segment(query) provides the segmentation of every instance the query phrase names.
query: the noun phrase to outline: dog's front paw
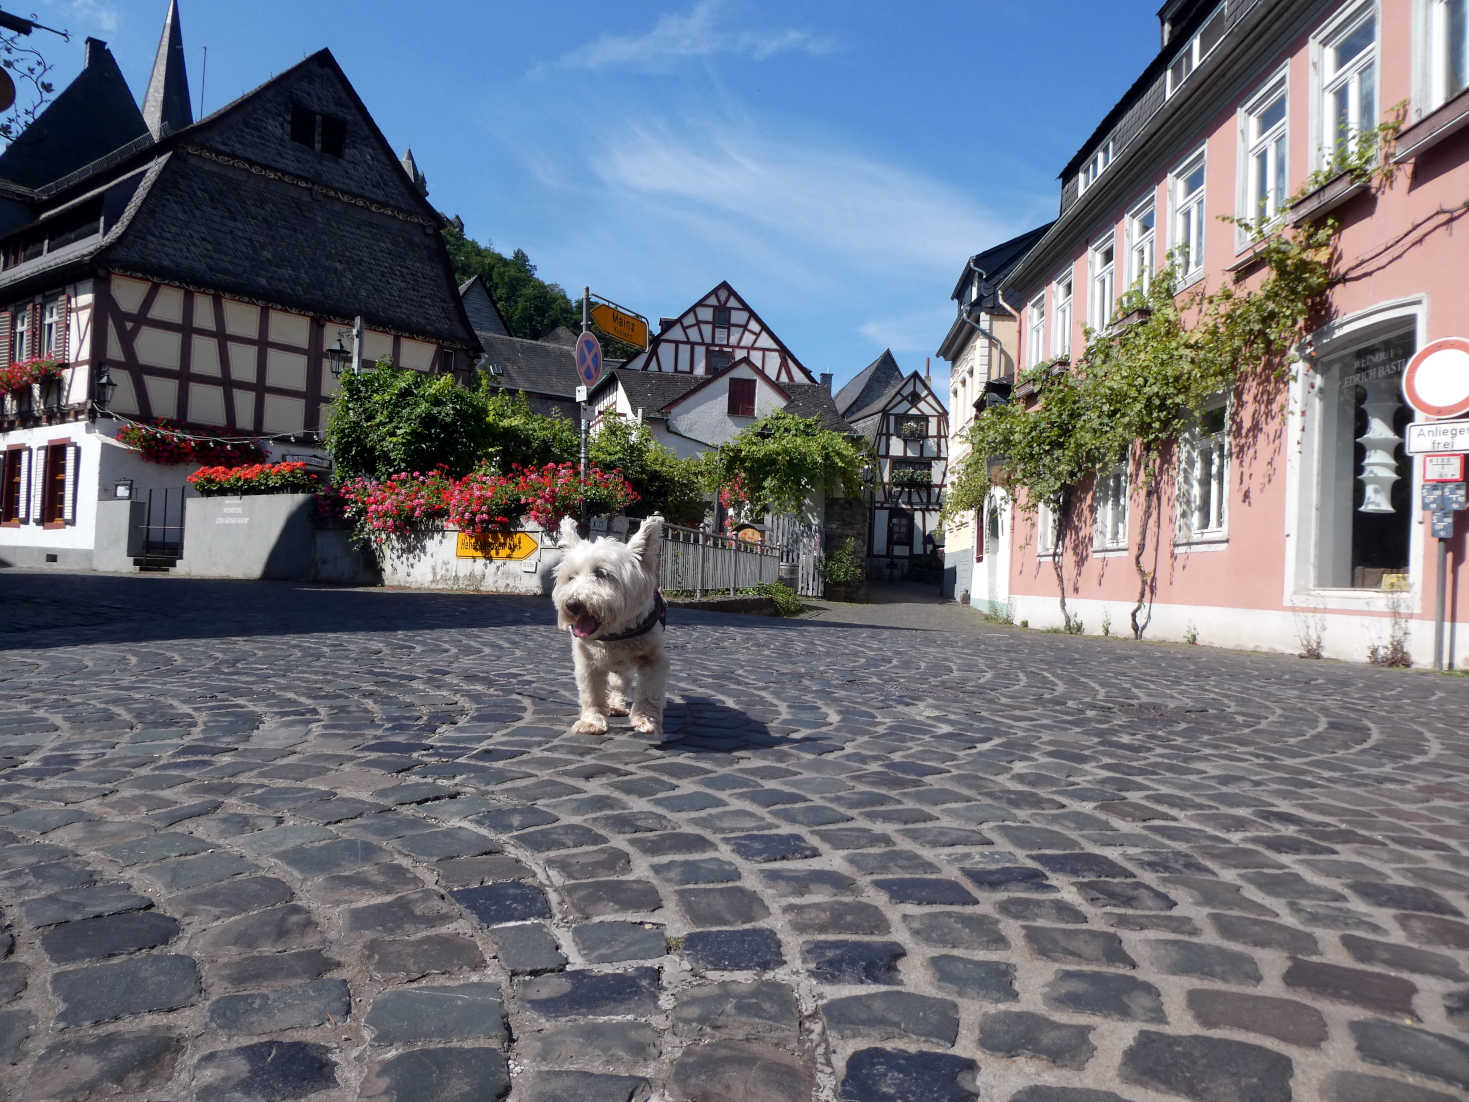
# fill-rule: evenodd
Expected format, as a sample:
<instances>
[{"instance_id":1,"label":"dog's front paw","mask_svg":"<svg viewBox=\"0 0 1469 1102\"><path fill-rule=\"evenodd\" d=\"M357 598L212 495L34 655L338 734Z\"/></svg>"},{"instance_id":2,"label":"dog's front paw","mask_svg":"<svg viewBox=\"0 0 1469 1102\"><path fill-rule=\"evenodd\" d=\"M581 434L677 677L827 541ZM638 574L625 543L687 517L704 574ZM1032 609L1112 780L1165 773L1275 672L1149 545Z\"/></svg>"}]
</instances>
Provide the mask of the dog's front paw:
<instances>
[{"instance_id":1,"label":"dog's front paw","mask_svg":"<svg viewBox=\"0 0 1469 1102\"><path fill-rule=\"evenodd\" d=\"M628 716L631 706L630 702L626 698L613 696L610 700L609 705L609 714L613 716Z\"/></svg>"},{"instance_id":2,"label":"dog's front paw","mask_svg":"<svg viewBox=\"0 0 1469 1102\"><path fill-rule=\"evenodd\" d=\"M658 718L640 713L633 713L631 723L633 730L643 734L654 734L659 733L661 724Z\"/></svg>"},{"instance_id":3,"label":"dog's front paw","mask_svg":"<svg viewBox=\"0 0 1469 1102\"><path fill-rule=\"evenodd\" d=\"M607 721L605 717L598 715L584 716L572 727L572 732L576 734L605 734L607 730Z\"/></svg>"}]
</instances>

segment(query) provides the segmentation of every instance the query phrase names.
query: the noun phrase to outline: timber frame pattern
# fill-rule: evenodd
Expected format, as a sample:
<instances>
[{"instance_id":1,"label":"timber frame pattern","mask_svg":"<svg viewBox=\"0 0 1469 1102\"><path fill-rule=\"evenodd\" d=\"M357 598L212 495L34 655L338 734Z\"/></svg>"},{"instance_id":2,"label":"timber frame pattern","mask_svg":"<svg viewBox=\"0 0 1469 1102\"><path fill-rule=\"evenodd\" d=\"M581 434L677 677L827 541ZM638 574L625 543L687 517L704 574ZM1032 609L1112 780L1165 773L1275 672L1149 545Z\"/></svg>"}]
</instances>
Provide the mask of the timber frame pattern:
<instances>
[{"instance_id":1,"label":"timber frame pattern","mask_svg":"<svg viewBox=\"0 0 1469 1102\"><path fill-rule=\"evenodd\" d=\"M813 383L817 381L728 282L722 282L677 318L669 321L651 341L649 349L628 361L624 369L689 374L719 374L741 357L775 383ZM728 359L722 366L711 353L728 352Z\"/></svg>"}]
</instances>

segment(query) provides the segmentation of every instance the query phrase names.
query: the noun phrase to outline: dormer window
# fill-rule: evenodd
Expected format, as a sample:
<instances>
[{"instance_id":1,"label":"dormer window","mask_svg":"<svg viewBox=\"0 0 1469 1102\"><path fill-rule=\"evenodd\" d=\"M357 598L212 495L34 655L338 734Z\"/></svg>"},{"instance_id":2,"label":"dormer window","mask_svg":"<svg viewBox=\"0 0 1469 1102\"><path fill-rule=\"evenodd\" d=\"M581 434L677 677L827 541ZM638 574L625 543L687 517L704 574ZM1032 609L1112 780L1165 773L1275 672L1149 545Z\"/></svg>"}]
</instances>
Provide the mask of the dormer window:
<instances>
[{"instance_id":1,"label":"dormer window","mask_svg":"<svg viewBox=\"0 0 1469 1102\"><path fill-rule=\"evenodd\" d=\"M339 117L318 112L299 104L292 104L290 123L290 137L293 142L338 158L343 157L345 151L346 121Z\"/></svg>"},{"instance_id":2,"label":"dormer window","mask_svg":"<svg viewBox=\"0 0 1469 1102\"><path fill-rule=\"evenodd\" d=\"M1195 34L1189 40L1168 68L1166 93L1171 97L1219 43L1227 28L1226 3L1218 5Z\"/></svg>"},{"instance_id":3,"label":"dormer window","mask_svg":"<svg viewBox=\"0 0 1469 1102\"><path fill-rule=\"evenodd\" d=\"M1082 166L1080 177L1080 190L1084 191L1091 186L1106 168L1112 163L1115 147L1114 139L1108 138Z\"/></svg>"}]
</instances>

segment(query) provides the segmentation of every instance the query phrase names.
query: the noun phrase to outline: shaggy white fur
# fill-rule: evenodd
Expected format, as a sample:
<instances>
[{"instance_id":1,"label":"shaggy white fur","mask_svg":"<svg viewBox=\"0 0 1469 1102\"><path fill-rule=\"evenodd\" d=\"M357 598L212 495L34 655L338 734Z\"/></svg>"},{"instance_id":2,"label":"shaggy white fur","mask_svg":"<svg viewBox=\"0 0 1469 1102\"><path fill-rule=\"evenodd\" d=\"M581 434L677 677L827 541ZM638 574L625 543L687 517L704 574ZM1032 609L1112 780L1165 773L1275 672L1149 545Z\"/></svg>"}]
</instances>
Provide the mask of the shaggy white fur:
<instances>
[{"instance_id":1,"label":"shaggy white fur","mask_svg":"<svg viewBox=\"0 0 1469 1102\"><path fill-rule=\"evenodd\" d=\"M661 734L669 663L663 649L664 624L655 621L648 630L626 639L607 639L636 628L648 620L657 605L657 566L664 522L658 515L648 518L626 544L607 537L582 541L570 517L561 522L562 560L556 569L552 597L557 613L557 625L570 631L580 714L573 732L598 735L607 731L608 715L631 715L632 728L644 734Z\"/></svg>"}]
</instances>

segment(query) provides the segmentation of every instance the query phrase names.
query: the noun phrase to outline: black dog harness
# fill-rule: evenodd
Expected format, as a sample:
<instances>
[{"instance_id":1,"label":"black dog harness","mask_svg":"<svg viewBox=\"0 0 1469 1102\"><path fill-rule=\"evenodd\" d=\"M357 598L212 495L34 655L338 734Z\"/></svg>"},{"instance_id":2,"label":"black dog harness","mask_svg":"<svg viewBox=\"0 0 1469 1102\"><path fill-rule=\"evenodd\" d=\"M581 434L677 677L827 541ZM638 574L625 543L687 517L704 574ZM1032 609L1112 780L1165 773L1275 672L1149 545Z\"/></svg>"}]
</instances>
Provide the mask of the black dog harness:
<instances>
[{"instance_id":1,"label":"black dog harness","mask_svg":"<svg viewBox=\"0 0 1469 1102\"><path fill-rule=\"evenodd\" d=\"M651 612L634 628L616 634L602 637L599 641L606 642L624 640L640 636L650 631L655 623L666 625L667 610L665 601L659 589L655 594L655 600Z\"/></svg>"}]
</instances>

